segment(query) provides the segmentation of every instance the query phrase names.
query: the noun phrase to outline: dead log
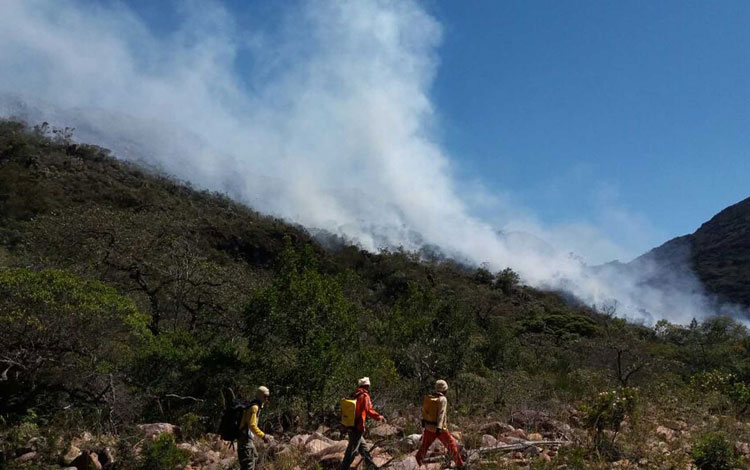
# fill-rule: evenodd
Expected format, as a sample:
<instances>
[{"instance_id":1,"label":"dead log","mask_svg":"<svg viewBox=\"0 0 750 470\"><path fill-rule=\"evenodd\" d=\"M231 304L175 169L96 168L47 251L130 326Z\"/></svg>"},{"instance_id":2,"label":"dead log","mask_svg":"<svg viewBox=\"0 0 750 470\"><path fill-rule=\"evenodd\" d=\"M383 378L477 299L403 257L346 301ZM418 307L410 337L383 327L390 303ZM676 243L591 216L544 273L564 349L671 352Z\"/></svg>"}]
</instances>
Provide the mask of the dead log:
<instances>
[{"instance_id":1,"label":"dead log","mask_svg":"<svg viewBox=\"0 0 750 470\"><path fill-rule=\"evenodd\" d=\"M532 446L537 446L541 447L548 446L563 446L572 444L572 441L552 440L544 440L540 441L526 441L510 444L502 444L490 447L484 447L470 451L473 454L481 456L496 452L504 452L522 450ZM424 459L423 463L431 463L443 461L446 456L436 456Z\"/></svg>"}]
</instances>

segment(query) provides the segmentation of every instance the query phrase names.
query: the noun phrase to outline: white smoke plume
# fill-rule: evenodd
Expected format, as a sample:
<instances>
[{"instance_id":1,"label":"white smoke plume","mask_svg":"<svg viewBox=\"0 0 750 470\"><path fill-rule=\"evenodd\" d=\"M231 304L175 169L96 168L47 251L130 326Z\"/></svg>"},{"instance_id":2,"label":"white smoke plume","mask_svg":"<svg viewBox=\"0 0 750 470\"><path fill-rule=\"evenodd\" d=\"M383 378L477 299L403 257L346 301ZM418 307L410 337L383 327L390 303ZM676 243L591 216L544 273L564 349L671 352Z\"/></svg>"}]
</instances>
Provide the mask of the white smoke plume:
<instances>
[{"instance_id":1,"label":"white smoke plume","mask_svg":"<svg viewBox=\"0 0 750 470\"><path fill-rule=\"evenodd\" d=\"M470 196L457 184L452 161L441 148L429 89L438 70L442 26L413 0L306 1L288 4L279 24L266 29L260 20L252 30L242 30L221 4L203 1L179 3L180 25L172 33L156 32L126 6L79 0L0 0L0 113L63 126L76 126L79 139L111 147L121 157L142 159L200 187L223 191L263 212L344 235L369 250L398 246L414 251L425 244L436 245L450 255L497 270L510 266L530 285L567 290L591 305L617 300L623 314L648 321L662 317L683 323L710 310L696 280L687 280L688 287L667 294L642 285L639 276L605 270L592 274L578 256L597 261L632 255L593 224L572 223L555 227L544 226L531 213L480 190ZM606 206L600 222L631 226L633 219ZM474 216L478 198L494 210L494 220ZM238 65L238 56L249 58Z\"/></svg>"}]
</instances>

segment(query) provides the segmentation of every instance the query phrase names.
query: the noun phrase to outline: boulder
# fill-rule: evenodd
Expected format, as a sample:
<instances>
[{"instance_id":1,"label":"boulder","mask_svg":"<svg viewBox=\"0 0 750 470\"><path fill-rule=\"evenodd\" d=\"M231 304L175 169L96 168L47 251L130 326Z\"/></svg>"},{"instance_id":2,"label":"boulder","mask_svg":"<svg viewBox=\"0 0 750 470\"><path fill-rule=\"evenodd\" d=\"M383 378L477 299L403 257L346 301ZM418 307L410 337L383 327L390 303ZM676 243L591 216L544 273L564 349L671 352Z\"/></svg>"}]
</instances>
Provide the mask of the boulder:
<instances>
[{"instance_id":1,"label":"boulder","mask_svg":"<svg viewBox=\"0 0 750 470\"><path fill-rule=\"evenodd\" d=\"M376 427L375 427L370 430L370 435L374 438L380 439L393 437L398 435L402 432L399 428L390 424L382 424Z\"/></svg>"},{"instance_id":2,"label":"boulder","mask_svg":"<svg viewBox=\"0 0 750 470\"><path fill-rule=\"evenodd\" d=\"M29 452L27 452L14 459L15 464L16 463L20 463L29 462L35 460L37 456L37 453L33 451Z\"/></svg>"},{"instance_id":3,"label":"boulder","mask_svg":"<svg viewBox=\"0 0 750 470\"><path fill-rule=\"evenodd\" d=\"M344 453L348 445L348 441L342 440L334 443L323 449L314 455L315 460L322 460L323 458L332 454Z\"/></svg>"},{"instance_id":4,"label":"boulder","mask_svg":"<svg viewBox=\"0 0 750 470\"><path fill-rule=\"evenodd\" d=\"M495 447L498 443L497 439L493 436L488 434L486 434L482 436L481 441L481 446L484 447Z\"/></svg>"},{"instance_id":5,"label":"boulder","mask_svg":"<svg viewBox=\"0 0 750 470\"><path fill-rule=\"evenodd\" d=\"M542 435L539 433L530 433L527 435L527 439L531 441L539 441L544 439Z\"/></svg>"},{"instance_id":6,"label":"boulder","mask_svg":"<svg viewBox=\"0 0 750 470\"><path fill-rule=\"evenodd\" d=\"M75 445L71 444L65 453L61 456L60 460L61 464L66 465L71 465L76 458L82 454L81 450L77 447Z\"/></svg>"},{"instance_id":7,"label":"boulder","mask_svg":"<svg viewBox=\"0 0 750 470\"><path fill-rule=\"evenodd\" d=\"M87 450L84 450L79 457L76 458L70 465L74 467L78 470L102 470L102 466L100 462L96 453L91 452Z\"/></svg>"},{"instance_id":8,"label":"boulder","mask_svg":"<svg viewBox=\"0 0 750 470\"><path fill-rule=\"evenodd\" d=\"M149 438L153 439L162 434L168 434L176 436L180 436L180 431L179 427L168 423L149 423L147 424L141 424L137 426L145 435L148 439Z\"/></svg>"},{"instance_id":9,"label":"boulder","mask_svg":"<svg viewBox=\"0 0 750 470\"><path fill-rule=\"evenodd\" d=\"M483 433L497 435L514 431L516 429L512 426L498 421L494 422L487 423L481 426L480 429Z\"/></svg>"},{"instance_id":10,"label":"boulder","mask_svg":"<svg viewBox=\"0 0 750 470\"><path fill-rule=\"evenodd\" d=\"M330 428L324 425L320 425L316 430L315 432L324 435L330 432L331 430Z\"/></svg>"},{"instance_id":11,"label":"boulder","mask_svg":"<svg viewBox=\"0 0 750 470\"><path fill-rule=\"evenodd\" d=\"M313 432L310 439L308 440L316 439L321 440L329 444L333 444L335 441L332 439L318 432Z\"/></svg>"},{"instance_id":12,"label":"boulder","mask_svg":"<svg viewBox=\"0 0 750 470\"><path fill-rule=\"evenodd\" d=\"M526 433L523 429L517 429L512 432L507 434L509 438L510 437L515 437L523 440L527 440L528 438L527 434Z\"/></svg>"},{"instance_id":13,"label":"boulder","mask_svg":"<svg viewBox=\"0 0 750 470\"><path fill-rule=\"evenodd\" d=\"M422 435L420 434L412 434L399 440L396 446L401 450L406 452L418 449L420 444Z\"/></svg>"},{"instance_id":14,"label":"boulder","mask_svg":"<svg viewBox=\"0 0 750 470\"><path fill-rule=\"evenodd\" d=\"M300 434L293 436L290 440L290 445L297 447L304 447L304 446L310 438L311 436L308 434Z\"/></svg>"},{"instance_id":15,"label":"boulder","mask_svg":"<svg viewBox=\"0 0 750 470\"><path fill-rule=\"evenodd\" d=\"M332 445L320 439L312 439L304 445L304 449L306 453L313 455L317 455L318 454L325 449Z\"/></svg>"},{"instance_id":16,"label":"boulder","mask_svg":"<svg viewBox=\"0 0 750 470\"><path fill-rule=\"evenodd\" d=\"M419 466L417 464L415 457L411 456L404 459L391 462L389 468L393 470L419 470Z\"/></svg>"}]
</instances>

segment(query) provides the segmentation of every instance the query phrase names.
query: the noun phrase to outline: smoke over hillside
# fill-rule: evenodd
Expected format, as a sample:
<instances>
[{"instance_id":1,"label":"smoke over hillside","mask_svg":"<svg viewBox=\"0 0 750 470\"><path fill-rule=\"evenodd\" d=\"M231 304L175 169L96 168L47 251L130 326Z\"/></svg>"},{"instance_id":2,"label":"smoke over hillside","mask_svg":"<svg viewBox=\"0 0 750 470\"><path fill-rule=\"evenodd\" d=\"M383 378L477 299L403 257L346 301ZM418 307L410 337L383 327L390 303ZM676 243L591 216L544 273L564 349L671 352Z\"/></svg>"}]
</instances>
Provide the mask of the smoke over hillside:
<instances>
[{"instance_id":1,"label":"smoke over hillside","mask_svg":"<svg viewBox=\"0 0 750 470\"><path fill-rule=\"evenodd\" d=\"M455 178L450 157L441 148L429 90L437 71L441 26L416 1L302 2L269 28L242 29L219 3L181 2L179 26L168 35L156 35L140 18L123 6L67 0L3 0L0 21L0 114L75 127L79 139L106 145L125 158L142 159L201 187L223 191L261 211L344 235L368 249L401 246L413 251L425 245L436 245L449 255L478 264L485 262L495 271L510 265L531 285L568 290L587 304L600 304L617 299L621 314L650 321L661 316L680 323L704 316L710 308L697 280L687 275L666 292L641 283L641 273L605 268L592 273L580 257L591 263L636 254L612 241L593 223L546 227L531 214L486 191L467 192ZM645 224L609 204L602 211L611 231ZM491 205L498 218L491 223L474 216L477 204Z\"/></svg>"}]
</instances>

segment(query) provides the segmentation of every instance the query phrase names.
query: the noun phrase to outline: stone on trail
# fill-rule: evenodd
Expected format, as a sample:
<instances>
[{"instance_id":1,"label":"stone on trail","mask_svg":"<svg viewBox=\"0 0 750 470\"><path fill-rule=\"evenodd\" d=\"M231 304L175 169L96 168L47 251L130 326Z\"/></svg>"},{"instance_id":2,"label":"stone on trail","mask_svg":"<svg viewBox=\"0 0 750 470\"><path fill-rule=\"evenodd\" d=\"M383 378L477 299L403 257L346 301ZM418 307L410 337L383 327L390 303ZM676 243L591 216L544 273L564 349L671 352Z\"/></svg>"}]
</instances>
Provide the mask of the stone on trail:
<instances>
[{"instance_id":1,"label":"stone on trail","mask_svg":"<svg viewBox=\"0 0 750 470\"><path fill-rule=\"evenodd\" d=\"M498 442L496 438L494 436L487 434L486 434L482 436L481 441L481 446L484 447L492 447L496 446Z\"/></svg>"}]
</instances>

